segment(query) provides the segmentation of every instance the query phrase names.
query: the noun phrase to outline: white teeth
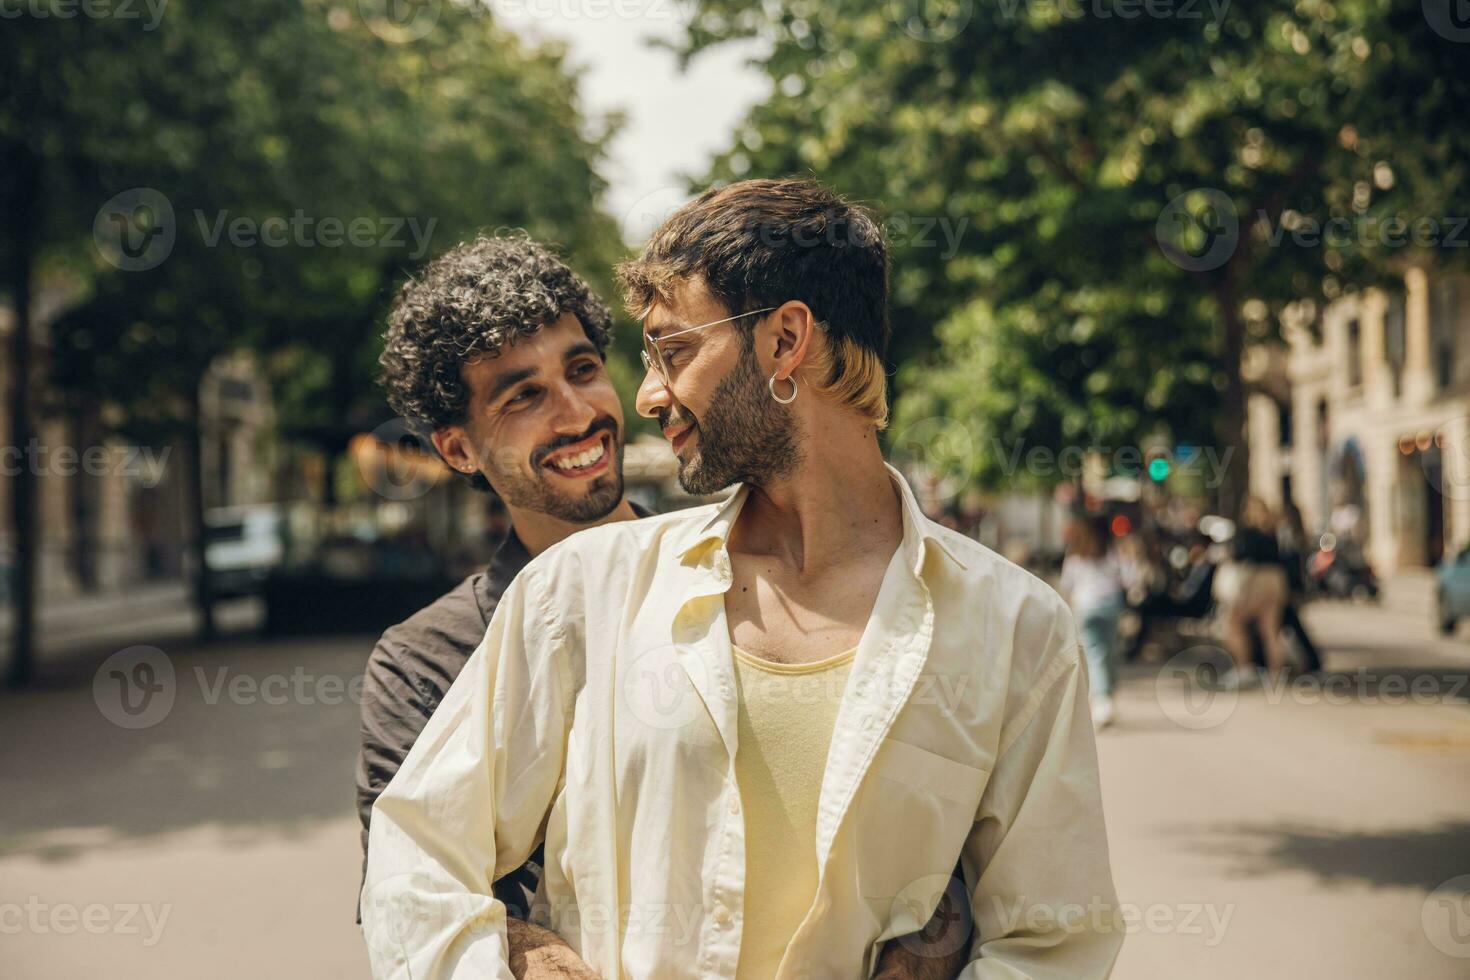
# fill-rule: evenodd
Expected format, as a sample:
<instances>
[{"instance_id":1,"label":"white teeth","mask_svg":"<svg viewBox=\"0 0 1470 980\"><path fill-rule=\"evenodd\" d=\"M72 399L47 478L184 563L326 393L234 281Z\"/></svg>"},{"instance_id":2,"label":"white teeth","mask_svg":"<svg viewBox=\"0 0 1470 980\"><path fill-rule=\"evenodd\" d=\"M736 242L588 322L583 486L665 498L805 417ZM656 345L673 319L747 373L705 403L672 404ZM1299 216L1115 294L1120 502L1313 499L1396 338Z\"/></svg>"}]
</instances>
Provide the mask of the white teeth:
<instances>
[{"instance_id":1,"label":"white teeth","mask_svg":"<svg viewBox=\"0 0 1470 980\"><path fill-rule=\"evenodd\" d=\"M600 442L592 448L574 456L563 457L552 460L552 465L560 469L567 470L586 467L600 460L605 454L605 445Z\"/></svg>"}]
</instances>

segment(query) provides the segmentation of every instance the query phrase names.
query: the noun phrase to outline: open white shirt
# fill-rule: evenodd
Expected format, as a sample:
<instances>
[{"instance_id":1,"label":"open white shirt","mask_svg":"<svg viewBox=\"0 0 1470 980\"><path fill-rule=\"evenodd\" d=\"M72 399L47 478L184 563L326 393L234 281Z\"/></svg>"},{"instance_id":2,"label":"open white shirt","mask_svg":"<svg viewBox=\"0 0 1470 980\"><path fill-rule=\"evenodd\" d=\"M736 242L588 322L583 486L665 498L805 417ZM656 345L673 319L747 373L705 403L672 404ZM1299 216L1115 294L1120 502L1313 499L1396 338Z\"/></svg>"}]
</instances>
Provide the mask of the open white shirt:
<instances>
[{"instance_id":1,"label":"open white shirt","mask_svg":"<svg viewBox=\"0 0 1470 980\"><path fill-rule=\"evenodd\" d=\"M480 645L374 808L362 909L375 978L509 978L503 905L491 897L491 880L518 867L544 837L546 863L539 913L604 978L734 977L740 948L743 904L763 899L744 890L744 824L735 776L737 705L723 595L732 581L726 540L749 490L742 486L726 503L582 531L537 557L506 591ZM884 940L923 928L960 861L976 926L964 977L1086 980L1108 976L1123 938L1110 871L1086 685L1072 615L1049 586L975 542L924 518L902 476L890 470L903 500L904 537L887 570L844 691L821 789L816 838L819 884L816 898L794 935L779 976L848 978L871 975Z\"/></svg>"}]
</instances>

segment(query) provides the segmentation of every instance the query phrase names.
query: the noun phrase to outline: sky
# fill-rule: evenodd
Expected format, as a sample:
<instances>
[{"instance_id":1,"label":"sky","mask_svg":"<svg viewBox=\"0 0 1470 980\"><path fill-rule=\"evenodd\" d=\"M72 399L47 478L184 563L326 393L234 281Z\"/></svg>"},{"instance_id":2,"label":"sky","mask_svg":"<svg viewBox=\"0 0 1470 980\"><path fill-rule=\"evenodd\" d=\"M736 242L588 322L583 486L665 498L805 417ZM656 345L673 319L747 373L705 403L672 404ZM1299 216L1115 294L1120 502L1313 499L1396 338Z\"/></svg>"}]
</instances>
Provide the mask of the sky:
<instances>
[{"instance_id":1,"label":"sky","mask_svg":"<svg viewBox=\"0 0 1470 980\"><path fill-rule=\"evenodd\" d=\"M604 176L609 180L608 208L618 219L629 244L640 244L664 217L687 199L681 174L702 172L713 156L729 146L734 131L750 107L766 99L771 87L761 71L747 63L762 51L756 42L725 45L701 55L682 73L673 54L646 46L646 38L679 39L687 20L690 0L489 0L500 22L527 37L567 41L573 66L584 69L580 93L584 111L598 117L619 109L626 114L627 123L613 142Z\"/></svg>"}]
</instances>

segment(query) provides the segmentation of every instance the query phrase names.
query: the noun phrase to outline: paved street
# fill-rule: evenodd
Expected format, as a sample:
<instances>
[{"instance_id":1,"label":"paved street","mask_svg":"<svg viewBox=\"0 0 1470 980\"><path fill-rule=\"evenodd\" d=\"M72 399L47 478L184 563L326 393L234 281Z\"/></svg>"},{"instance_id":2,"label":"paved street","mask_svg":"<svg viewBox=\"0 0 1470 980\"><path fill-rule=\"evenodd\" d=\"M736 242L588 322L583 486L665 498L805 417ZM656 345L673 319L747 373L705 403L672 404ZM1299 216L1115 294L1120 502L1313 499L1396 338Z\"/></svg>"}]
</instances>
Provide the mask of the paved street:
<instances>
[{"instance_id":1,"label":"paved street","mask_svg":"<svg viewBox=\"0 0 1470 980\"><path fill-rule=\"evenodd\" d=\"M1413 978L1427 980L1470 977L1470 877L1425 901L1446 880L1470 873L1470 643L1438 639L1425 617L1339 605L1316 605L1305 617L1335 679L1325 684L1242 692L1237 699L1187 686L1170 672L1138 668L1127 675L1120 699L1121 721L1099 741L1115 877L1123 900L1158 915L1156 933L1145 924L1126 943L1115 976L1122 978ZM1453 953L1452 957L1428 940L1426 927Z\"/></svg>"},{"instance_id":2,"label":"paved street","mask_svg":"<svg viewBox=\"0 0 1470 980\"><path fill-rule=\"evenodd\" d=\"M1470 665L1470 632L1445 642L1432 634L1426 618L1391 611L1321 605L1308 613L1337 679L1325 689L1247 691L1235 699L1190 687L1177 667L1129 669L1121 694L1121 720L1099 741L1117 884L1136 925L1115 975L1120 978L1461 978L1470 973L1470 878L1432 895L1443 882L1470 872L1470 708L1463 682ZM0 957L5 978L344 978L365 977L367 965L351 915L360 865L351 787L358 714L349 690L371 640L365 637L327 641L229 642L204 652L169 647L177 694L170 708L136 700L121 714L115 683L160 684L161 675L104 672L96 700L93 684L101 656L47 665L38 691L0 697Z\"/></svg>"}]
</instances>

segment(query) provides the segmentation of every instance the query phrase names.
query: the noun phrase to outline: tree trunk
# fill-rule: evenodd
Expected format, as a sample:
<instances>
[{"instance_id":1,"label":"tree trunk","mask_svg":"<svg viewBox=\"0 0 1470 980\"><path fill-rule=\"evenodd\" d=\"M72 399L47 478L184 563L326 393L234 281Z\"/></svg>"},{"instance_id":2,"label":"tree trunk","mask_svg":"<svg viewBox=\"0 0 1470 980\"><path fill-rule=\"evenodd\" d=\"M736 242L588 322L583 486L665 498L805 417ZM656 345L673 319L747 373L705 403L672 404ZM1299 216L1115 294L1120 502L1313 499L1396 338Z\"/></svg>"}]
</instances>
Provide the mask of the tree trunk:
<instances>
[{"instance_id":1,"label":"tree trunk","mask_svg":"<svg viewBox=\"0 0 1470 980\"><path fill-rule=\"evenodd\" d=\"M199 641L211 642L217 633L213 607L212 573L206 560L207 531L204 516L203 432L202 404L200 396L200 384L197 380L191 388L189 407L189 422L186 434L188 491L189 545L193 569L193 597L199 617Z\"/></svg>"},{"instance_id":2,"label":"tree trunk","mask_svg":"<svg viewBox=\"0 0 1470 980\"><path fill-rule=\"evenodd\" d=\"M13 297L15 320L11 348L10 445L25 454L33 437L31 414L31 363L32 275L36 238L40 174L37 161L27 146L14 146L7 166L10 201L6 216L13 239L12 258L4 282ZM35 589L38 536L36 505L37 476L25 455L12 478L11 523L15 543L10 588L13 617L10 660L5 677L8 686L19 687L28 683L34 673L36 593Z\"/></svg>"},{"instance_id":3,"label":"tree trunk","mask_svg":"<svg viewBox=\"0 0 1470 980\"><path fill-rule=\"evenodd\" d=\"M1245 431L1246 411L1246 391L1243 377L1244 327L1240 319L1234 283L1229 279L1227 266L1227 275L1216 281L1215 296L1223 328L1222 345L1222 360L1226 375L1226 387L1217 428L1224 469L1219 490L1219 514L1238 521L1249 491L1249 456Z\"/></svg>"},{"instance_id":4,"label":"tree trunk","mask_svg":"<svg viewBox=\"0 0 1470 980\"><path fill-rule=\"evenodd\" d=\"M72 573L81 590L89 593L97 590L100 540L98 535L99 481L86 465L82 465L68 482L71 537L69 549ZM71 440L84 459L90 448L101 444L97 412L92 406L86 405L74 411L70 420Z\"/></svg>"}]
</instances>

